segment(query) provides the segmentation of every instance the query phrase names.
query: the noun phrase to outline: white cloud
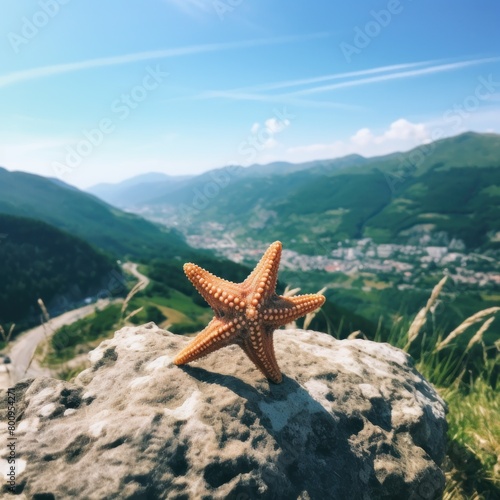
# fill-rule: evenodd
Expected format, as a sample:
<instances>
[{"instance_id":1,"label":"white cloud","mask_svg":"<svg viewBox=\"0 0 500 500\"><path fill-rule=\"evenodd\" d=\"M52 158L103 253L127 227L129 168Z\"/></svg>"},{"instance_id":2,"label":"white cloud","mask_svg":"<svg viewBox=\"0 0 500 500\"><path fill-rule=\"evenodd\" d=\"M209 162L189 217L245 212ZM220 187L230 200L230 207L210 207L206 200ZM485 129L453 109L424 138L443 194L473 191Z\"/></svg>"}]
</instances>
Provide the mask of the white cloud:
<instances>
[{"instance_id":1,"label":"white cloud","mask_svg":"<svg viewBox=\"0 0 500 500\"><path fill-rule=\"evenodd\" d=\"M274 131L266 125L271 119L265 120L265 124L264 128L260 123L254 123L250 129L251 133L255 137L258 142L259 146L258 147L260 151L274 149L279 143L274 137Z\"/></svg>"},{"instance_id":2,"label":"white cloud","mask_svg":"<svg viewBox=\"0 0 500 500\"><path fill-rule=\"evenodd\" d=\"M275 149L279 144L277 140L273 137L271 137L265 141L262 145L262 150L266 150Z\"/></svg>"},{"instance_id":3,"label":"white cloud","mask_svg":"<svg viewBox=\"0 0 500 500\"><path fill-rule=\"evenodd\" d=\"M371 141L375 144L383 144L395 142L410 142L416 145L431 141L430 140L430 133L426 125L422 123L414 124L403 118L401 118L392 123L384 133L378 136L374 136L368 129L361 129L364 130L368 130L369 134L367 136L368 140L364 143L369 145ZM357 134L361 133L360 129ZM354 136L350 140L354 140ZM371 133L371 137L368 137Z\"/></svg>"},{"instance_id":4,"label":"white cloud","mask_svg":"<svg viewBox=\"0 0 500 500\"><path fill-rule=\"evenodd\" d=\"M351 142L356 145L363 147L370 143L374 141L374 136L370 130L369 128L363 128L359 130L351 137Z\"/></svg>"},{"instance_id":5,"label":"white cloud","mask_svg":"<svg viewBox=\"0 0 500 500\"><path fill-rule=\"evenodd\" d=\"M266 128L272 132L273 133L278 133L280 132L290 125L290 121L287 119L282 120L284 121L279 120L275 117L273 117L266 120L265 123Z\"/></svg>"},{"instance_id":6,"label":"white cloud","mask_svg":"<svg viewBox=\"0 0 500 500\"><path fill-rule=\"evenodd\" d=\"M330 143L309 145L291 148L287 149L288 157L294 161L304 161L322 158L333 158L355 153L365 156L374 156L386 154L396 151L404 151L430 141L431 131L424 123L413 123L401 117L389 125L387 129L378 134L366 127L360 129L347 140L337 140Z\"/></svg>"},{"instance_id":7,"label":"white cloud","mask_svg":"<svg viewBox=\"0 0 500 500\"><path fill-rule=\"evenodd\" d=\"M276 117L272 117L265 120L263 125L257 122L253 124L250 130L252 135L255 137L259 144L259 150L269 150L277 148L281 144L276 140L275 136L281 132L289 126L290 126L290 120L286 119L279 119Z\"/></svg>"}]
</instances>

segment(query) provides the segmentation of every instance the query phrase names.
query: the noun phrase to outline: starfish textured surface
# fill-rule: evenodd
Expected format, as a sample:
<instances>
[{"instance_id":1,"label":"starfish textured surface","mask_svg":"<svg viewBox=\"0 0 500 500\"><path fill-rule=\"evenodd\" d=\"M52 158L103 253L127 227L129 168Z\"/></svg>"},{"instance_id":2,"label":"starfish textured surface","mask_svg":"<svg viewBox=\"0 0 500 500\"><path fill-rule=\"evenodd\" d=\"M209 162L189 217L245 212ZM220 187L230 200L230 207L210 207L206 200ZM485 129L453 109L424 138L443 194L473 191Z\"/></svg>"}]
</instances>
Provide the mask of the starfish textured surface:
<instances>
[{"instance_id":1,"label":"starfish textured surface","mask_svg":"<svg viewBox=\"0 0 500 500\"><path fill-rule=\"evenodd\" d=\"M207 327L194 338L174 359L175 365L182 365L203 357L223 347L233 344L239 345L255 365L267 378L276 383L282 382L282 375L276 360L273 343L273 334L275 329L293 321L324 305L325 297L318 294L312 294L289 297L278 296L275 291L282 246L279 240L271 245L255 268L243 283L234 283L217 277L197 265L190 263L183 265L186 275L214 311L215 315Z\"/></svg>"}]
</instances>

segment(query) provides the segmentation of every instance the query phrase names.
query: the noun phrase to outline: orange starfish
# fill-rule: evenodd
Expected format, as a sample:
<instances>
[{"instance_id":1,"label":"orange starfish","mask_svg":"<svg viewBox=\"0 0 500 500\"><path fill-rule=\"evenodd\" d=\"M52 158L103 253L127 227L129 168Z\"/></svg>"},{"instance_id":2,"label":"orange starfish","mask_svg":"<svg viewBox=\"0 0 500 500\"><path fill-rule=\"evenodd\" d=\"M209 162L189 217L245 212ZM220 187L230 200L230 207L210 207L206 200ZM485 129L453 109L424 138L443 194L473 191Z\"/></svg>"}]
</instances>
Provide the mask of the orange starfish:
<instances>
[{"instance_id":1,"label":"orange starfish","mask_svg":"<svg viewBox=\"0 0 500 500\"><path fill-rule=\"evenodd\" d=\"M282 382L282 376L274 354L273 335L275 329L309 313L323 305L326 297L316 294L288 297L278 296L275 291L282 246L279 240L270 246L256 267L243 283L237 284L217 277L197 265L190 263L184 265L185 274L214 311L215 315L207 327L194 338L173 360L176 365L186 364L228 345L235 344L240 346L255 365L267 378L276 383Z\"/></svg>"}]
</instances>

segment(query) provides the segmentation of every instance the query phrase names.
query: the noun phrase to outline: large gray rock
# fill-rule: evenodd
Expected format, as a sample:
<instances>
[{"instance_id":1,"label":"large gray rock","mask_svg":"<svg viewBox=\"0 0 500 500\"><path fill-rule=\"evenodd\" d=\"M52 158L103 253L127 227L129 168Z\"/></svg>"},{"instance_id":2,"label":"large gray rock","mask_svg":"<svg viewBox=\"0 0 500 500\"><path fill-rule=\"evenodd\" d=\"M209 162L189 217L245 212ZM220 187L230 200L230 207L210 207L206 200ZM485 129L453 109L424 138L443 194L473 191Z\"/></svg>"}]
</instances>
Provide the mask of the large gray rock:
<instances>
[{"instance_id":1,"label":"large gray rock","mask_svg":"<svg viewBox=\"0 0 500 500\"><path fill-rule=\"evenodd\" d=\"M322 333L297 330L277 331L275 337L277 357L285 377L281 385L270 385L236 345L223 349L188 367L173 366L172 359L188 339L158 329L152 322L144 327L125 327L89 354L92 366L77 377L75 384L47 378L24 381L16 386L18 422L16 432L17 486L22 498L150 499L295 499L429 499L438 497L444 486L444 478L439 466L445 456L445 403L413 367L409 356L389 345L360 340L339 341ZM8 451L2 446L3 459Z\"/></svg>"}]
</instances>

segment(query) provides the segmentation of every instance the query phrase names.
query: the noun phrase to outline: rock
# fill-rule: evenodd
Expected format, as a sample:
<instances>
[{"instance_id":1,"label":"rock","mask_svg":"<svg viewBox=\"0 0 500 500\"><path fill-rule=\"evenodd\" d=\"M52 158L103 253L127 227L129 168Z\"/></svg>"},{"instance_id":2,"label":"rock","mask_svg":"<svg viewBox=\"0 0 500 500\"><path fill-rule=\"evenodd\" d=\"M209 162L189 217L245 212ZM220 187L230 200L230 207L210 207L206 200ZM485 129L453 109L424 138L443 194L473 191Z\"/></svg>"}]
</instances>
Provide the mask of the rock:
<instances>
[{"instance_id":1,"label":"rock","mask_svg":"<svg viewBox=\"0 0 500 500\"><path fill-rule=\"evenodd\" d=\"M441 495L445 479L439 467L445 455L446 434L445 403L412 365L411 357L389 345L360 340L337 340L325 334L299 330L278 331L275 335L276 354L284 375L283 384L270 384L237 346L228 347L184 368L173 365L171 360L189 339L163 331L152 323L139 327L125 327L90 353L91 367L80 374L73 383L47 378L23 381L15 387L17 412L16 447L18 498L153 499L393 499L431 499ZM6 396L2 394L2 422L6 422ZM7 449L2 445L2 459L6 468ZM1 436L1 442L6 444L8 435Z\"/></svg>"}]
</instances>

